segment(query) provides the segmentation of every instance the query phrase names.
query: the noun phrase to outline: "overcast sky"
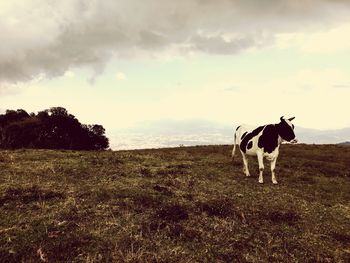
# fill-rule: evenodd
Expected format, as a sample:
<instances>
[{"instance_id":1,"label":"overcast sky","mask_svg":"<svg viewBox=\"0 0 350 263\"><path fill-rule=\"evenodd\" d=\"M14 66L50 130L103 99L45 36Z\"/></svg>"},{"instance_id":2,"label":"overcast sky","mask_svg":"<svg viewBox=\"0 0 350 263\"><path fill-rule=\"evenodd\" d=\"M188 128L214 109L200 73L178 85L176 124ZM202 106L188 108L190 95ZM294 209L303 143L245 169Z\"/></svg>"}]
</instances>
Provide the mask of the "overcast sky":
<instances>
[{"instance_id":1,"label":"overcast sky","mask_svg":"<svg viewBox=\"0 0 350 263\"><path fill-rule=\"evenodd\" d=\"M54 106L62 106L84 123L98 123L110 130L132 126L140 122L163 119L201 119L227 123L261 123L277 122L281 115L296 116L295 123L304 127L326 129L349 127L350 77L350 1L344 0L187 0L60 0L10 0L0 2L0 110L22 108L31 113Z\"/></svg>"}]
</instances>

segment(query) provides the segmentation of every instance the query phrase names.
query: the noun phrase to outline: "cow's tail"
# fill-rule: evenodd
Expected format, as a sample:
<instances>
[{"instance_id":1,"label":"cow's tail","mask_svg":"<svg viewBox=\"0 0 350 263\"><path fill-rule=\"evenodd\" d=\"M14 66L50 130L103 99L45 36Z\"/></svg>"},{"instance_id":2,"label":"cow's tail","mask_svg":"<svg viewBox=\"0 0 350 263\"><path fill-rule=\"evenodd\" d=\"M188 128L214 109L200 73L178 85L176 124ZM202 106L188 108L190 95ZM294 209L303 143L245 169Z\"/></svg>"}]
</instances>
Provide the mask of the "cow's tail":
<instances>
[{"instance_id":1,"label":"cow's tail","mask_svg":"<svg viewBox=\"0 0 350 263\"><path fill-rule=\"evenodd\" d=\"M236 144L237 129L234 133L234 137L233 148L231 156L232 157L232 161L234 161L234 159L236 147L237 142Z\"/></svg>"}]
</instances>

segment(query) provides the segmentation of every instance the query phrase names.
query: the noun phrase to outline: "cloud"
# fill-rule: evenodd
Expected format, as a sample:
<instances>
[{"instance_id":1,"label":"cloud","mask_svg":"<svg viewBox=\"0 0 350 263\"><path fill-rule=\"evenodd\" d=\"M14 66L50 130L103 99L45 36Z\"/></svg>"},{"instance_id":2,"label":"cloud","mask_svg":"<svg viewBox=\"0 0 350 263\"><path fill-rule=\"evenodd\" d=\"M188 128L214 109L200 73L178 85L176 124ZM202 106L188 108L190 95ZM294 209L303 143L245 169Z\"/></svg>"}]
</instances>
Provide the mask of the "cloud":
<instances>
[{"instance_id":1,"label":"cloud","mask_svg":"<svg viewBox=\"0 0 350 263\"><path fill-rule=\"evenodd\" d=\"M227 92L238 92L242 89L238 86L231 86L229 87L224 88L220 91Z\"/></svg>"},{"instance_id":2,"label":"cloud","mask_svg":"<svg viewBox=\"0 0 350 263\"><path fill-rule=\"evenodd\" d=\"M323 30L344 22L349 18L350 2L346 1L311 0L305 1L288 0L284 1L273 0L269 1L209 0L181 0L175 1L153 0L106 1L90 0L64 0L60 1L30 0L26 1L15 0L0 4L0 28L1 32L0 59L0 89L7 83L27 82L40 75L50 78L63 75L73 67L91 67L94 72L90 82L95 80L95 75L102 72L107 62L114 58L136 56L140 53L155 54L169 50L177 50L184 55L194 51L218 54L234 54L251 47L259 47L270 44L276 34L292 33L300 30L307 31Z\"/></svg>"},{"instance_id":3,"label":"cloud","mask_svg":"<svg viewBox=\"0 0 350 263\"><path fill-rule=\"evenodd\" d=\"M119 80L126 80L127 79L125 74L122 72L117 72L116 75L116 79Z\"/></svg>"},{"instance_id":4,"label":"cloud","mask_svg":"<svg viewBox=\"0 0 350 263\"><path fill-rule=\"evenodd\" d=\"M65 72L64 75L66 77L71 78L75 77L75 73L72 71L69 70Z\"/></svg>"},{"instance_id":5,"label":"cloud","mask_svg":"<svg viewBox=\"0 0 350 263\"><path fill-rule=\"evenodd\" d=\"M336 84L332 85L333 88L342 89L350 89L350 84Z\"/></svg>"},{"instance_id":6,"label":"cloud","mask_svg":"<svg viewBox=\"0 0 350 263\"><path fill-rule=\"evenodd\" d=\"M276 46L281 49L290 48L297 48L306 53L315 53L328 54L333 52L342 51L350 49L350 23L345 23L330 29L320 32L307 33L303 32L288 33L276 34Z\"/></svg>"}]
</instances>

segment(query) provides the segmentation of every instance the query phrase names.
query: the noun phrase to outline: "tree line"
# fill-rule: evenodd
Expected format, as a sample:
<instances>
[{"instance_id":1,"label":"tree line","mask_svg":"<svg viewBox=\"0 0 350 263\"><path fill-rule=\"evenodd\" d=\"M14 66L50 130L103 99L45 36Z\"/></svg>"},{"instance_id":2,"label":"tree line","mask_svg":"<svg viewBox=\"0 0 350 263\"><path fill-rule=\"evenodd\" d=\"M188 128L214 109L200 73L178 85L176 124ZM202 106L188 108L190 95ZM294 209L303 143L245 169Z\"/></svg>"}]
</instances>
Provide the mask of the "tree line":
<instances>
[{"instance_id":1,"label":"tree line","mask_svg":"<svg viewBox=\"0 0 350 263\"><path fill-rule=\"evenodd\" d=\"M7 149L29 148L52 149L87 150L102 150L107 149L109 145L109 141L105 134L105 130L102 125L95 124L91 125L81 124L76 117L71 114L63 107L54 107L36 113L27 113L24 109L12 110L7 110L5 114L0 114L0 148Z\"/></svg>"}]
</instances>

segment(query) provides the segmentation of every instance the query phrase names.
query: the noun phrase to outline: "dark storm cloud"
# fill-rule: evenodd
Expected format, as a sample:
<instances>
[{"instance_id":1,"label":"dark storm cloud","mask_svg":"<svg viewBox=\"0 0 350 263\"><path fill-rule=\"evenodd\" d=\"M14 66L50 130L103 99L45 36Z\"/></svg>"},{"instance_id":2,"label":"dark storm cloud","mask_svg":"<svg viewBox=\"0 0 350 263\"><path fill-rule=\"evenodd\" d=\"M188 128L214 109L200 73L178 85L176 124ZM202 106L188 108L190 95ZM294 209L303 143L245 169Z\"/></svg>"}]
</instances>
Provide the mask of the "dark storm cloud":
<instances>
[{"instance_id":1,"label":"dark storm cloud","mask_svg":"<svg viewBox=\"0 0 350 263\"><path fill-rule=\"evenodd\" d=\"M320 30L345 21L349 15L349 1L305 0L304 1L292 0L283 1L279 0L262 1L258 0L180 0L176 1L156 0L140 0L108 1L86 0L46 1L42 0L22 1L17 0L9 4L1 4L0 19L1 40L0 55L0 86L31 80L39 75L49 77L61 76L68 68L84 66L93 68L96 74L102 71L104 66L112 57L125 56L136 56L140 51L152 54L172 48L185 53L191 51L221 54L234 54L247 48L263 46L273 41L274 34L299 30Z\"/></svg>"}]
</instances>

